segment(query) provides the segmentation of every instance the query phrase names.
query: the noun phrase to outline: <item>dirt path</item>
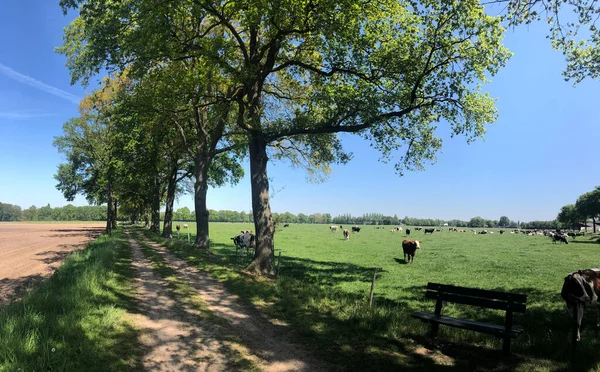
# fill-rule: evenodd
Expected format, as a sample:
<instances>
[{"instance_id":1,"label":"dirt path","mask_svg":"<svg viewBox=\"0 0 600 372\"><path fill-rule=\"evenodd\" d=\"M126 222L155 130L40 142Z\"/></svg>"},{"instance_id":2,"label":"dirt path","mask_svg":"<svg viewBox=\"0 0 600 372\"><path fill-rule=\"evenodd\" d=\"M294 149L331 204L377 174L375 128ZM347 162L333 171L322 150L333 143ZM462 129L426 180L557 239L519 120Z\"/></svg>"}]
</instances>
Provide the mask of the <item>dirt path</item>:
<instances>
[{"instance_id":1,"label":"dirt path","mask_svg":"<svg viewBox=\"0 0 600 372\"><path fill-rule=\"evenodd\" d=\"M37 283L49 276L59 267L66 256L74 250L81 249L91 240L96 238L103 231L104 223L55 224L57 223L17 223L1 222L0 227L0 307L6 304L13 298L18 297L21 292L30 285Z\"/></svg>"},{"instance_id":2,"label":"dirt path","mask_svg":"<svg viewBox=\"0 0 600 372\"><path fill-rule=\"evenodd\" d=\"M207 274L193 267L169 253L165 247L150 241L146 241L165 261L176 272L178 277L183 280L197 292L210 311L218 317L227 321L229 331L233 332L241 341L244 356L264 371L331 371L337 369L317 359L290 338L288 326L280 322L267 320L262 314L251 308L242 304L238 297L229 293L222 284L214 280ZM146 289L147 294L156 293L156 289L162 286L156 279L150 279L148 272L149 262L138 261L140 248L133 248L138 250L134 259L138 271L146 276L142 281L151 286ZM167 318L164 314L172 304L167 298L161 297L151 300L150 311L156 314L154 322ZM186 350L178 345L170 348L181 351ZM216 348L204 350L210 354ZM202 334L202 330L196 330L197 334ZM225 364L214 364L218 368ZM135 247L138 243L132 242L132 246ZM159 330L162 326L154 325ZM218 344L218 340L213 341Z\"/></svg>"},{"instance_id":3,"label":"dirt path","mask_svg":"<svg viewBox=\"0 0 600 372\"><path fill-rule=\"evenodd\" d=\"M128 238L132 251L133 264L136 276L134 282L141 313L130 316L130 320L142 330L142 343L146 348L147 352L143 358L142 364L145 370L152 371L221 371L227 369L227 361L223 358L228 354L222 350L228 346L219 341L199 324L195 316L186 309L176 308L179 304L168 295L168 283L153 271L150 260L146 259L139 245L135 240Z\"/></svg>"}]
</instances>

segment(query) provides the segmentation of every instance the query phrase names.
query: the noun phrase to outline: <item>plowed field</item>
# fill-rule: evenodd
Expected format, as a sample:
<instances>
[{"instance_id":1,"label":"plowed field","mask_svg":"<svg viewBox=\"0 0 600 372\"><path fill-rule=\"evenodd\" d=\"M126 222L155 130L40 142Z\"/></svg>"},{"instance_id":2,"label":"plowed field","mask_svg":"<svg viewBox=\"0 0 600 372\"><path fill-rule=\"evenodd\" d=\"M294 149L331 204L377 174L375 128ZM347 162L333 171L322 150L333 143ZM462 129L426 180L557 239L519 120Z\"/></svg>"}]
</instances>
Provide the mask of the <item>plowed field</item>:
<instances>
[{"instance_id":1,"label":"plowed field","mask_svg":"<svg viewBox=\"0 0 600 372\"><path fill-rule=\"evenodd\" d=\"M105 223L51 224L5 223L0 223L0 306L4 305L28 286L37 282L50 275L59 267L66 255L73 251L84 247L86 243L95 238L103 231Z\"/></svg>"}]
</instances>

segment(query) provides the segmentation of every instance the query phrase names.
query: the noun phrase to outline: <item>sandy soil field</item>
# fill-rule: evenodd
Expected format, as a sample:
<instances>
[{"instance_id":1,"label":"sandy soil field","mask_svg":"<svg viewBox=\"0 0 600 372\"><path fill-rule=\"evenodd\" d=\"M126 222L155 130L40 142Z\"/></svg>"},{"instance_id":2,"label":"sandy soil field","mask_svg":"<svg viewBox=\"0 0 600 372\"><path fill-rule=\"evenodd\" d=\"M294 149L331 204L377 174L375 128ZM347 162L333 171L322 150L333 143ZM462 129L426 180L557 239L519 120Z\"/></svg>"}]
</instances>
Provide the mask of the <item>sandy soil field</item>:
<instances>
[{"instance_id":1,"label":"sandy soil field","mask_svg":"<svg viewBox=\"0 0 600 372\"><path fill-rule=\"evenodd\" d=\"M6 305L12 298L16 297L27 287L38 282L52 274L70 252L84 247L86 243L95 238L103 231L105 224L101 223L57 224L7 223L0 223L0 306Z\"/></svg>"}]
</instances>

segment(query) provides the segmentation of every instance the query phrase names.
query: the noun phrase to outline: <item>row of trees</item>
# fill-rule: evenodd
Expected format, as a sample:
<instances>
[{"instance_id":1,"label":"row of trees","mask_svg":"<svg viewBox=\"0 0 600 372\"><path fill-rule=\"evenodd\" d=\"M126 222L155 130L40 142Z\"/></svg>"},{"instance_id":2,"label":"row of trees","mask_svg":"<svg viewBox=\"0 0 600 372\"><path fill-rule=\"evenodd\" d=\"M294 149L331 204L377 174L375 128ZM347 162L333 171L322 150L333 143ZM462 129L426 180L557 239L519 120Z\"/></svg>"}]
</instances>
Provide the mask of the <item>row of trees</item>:
<instances>
[{"instance_id":1,"label":"row of trees","mask_svg":"<svg viewBox=\"0 0 600 372\"><path fill-rule=\"evenodd\" d=\"M593 232L596 233L596 222L600 217L600 186L596 186L592 191L583 194L579 196L574 204L569 204L562 207L557 217L557 221L559 221L562 226L570 228L576 228L583 224L587 230L588 219L592 219L592 224Z\"/></svg>"},{"instance_id":2,"label":"row of trees","mask_svg":"<svg viewBox=\"0 0 600 372\"><path fill-rule=\"evenodd\" d=\"M552 221L515 222L504 216L497 220L489 220L474 216L470 221L453 220L445 221L438 219L424 219L405 217L400 219L395 215L391 217L376 213L370 213L354 217L349 214L345 214L333 217L328 213L315 213L308 215L301 213L295 215L289 212L279 213L273 212L273 219L279 223L322 224L392 225L403 224L409 226L440 226L446 222L450 226L460 227L483 228L499 227L534 229L555 229L560 227L577 228L568 223L562 223L559 219ZM106 220L107 208L100 206L74 206L70 204L65 206L52 208L49 204L40 208L33 206L23 210L19 206L4 203L0 203L0 221L101 221ZM227 222L254 223L251 212L224 210L209 210L209 222ZM195 221L195 213L185 206L173 212L173 220L180 221ZM165 218L164 211L159 217ZM567 206L567 211L572 207Z\"/></svg>"},{"instance_id":3,"label":"row of trees","mask_svg":"<svg viewBox=\"0 0 600 372\"><path fill-rule=\"evenodd\" d=\"M151 216L150 229L159 231L161 204L166 206L163 235L171 236L174 198L188 178L187 187L194 195L198 233L195 243L199 248L209 248L208 214L206 199L208 187L237 182L242 175L241 159L249 158L253 220L256 234L256 252L248 270L270 274L274 268L274 222L270 204L267 163L286 157L293 165L304 167L312 179L326 178L332 163L345 163L351 159L337 133L352 133L369 140L387 162L400 150L395 171L417 170L434 161L443 141L435 133L439 122L449 125L453 135L464 135L469 143L485 134L485 125L496 121L495 100L482 90L485 82L505 65L511 53L501 44L504 18L486 15L483 4L473 1L428 1L408 2L395 0L363 1L254 1L174 0L170 1L140 0L135 2L99 0L60 0L63 10L76 9L79 15L65 30L63 46L57 49L66 56L73 82L85 83L102 70L110 73L100 88L81 102L80 116L69 121L55 144L68 159L57 171L58 187L69 200L80 192L92 203L107 203L107 232L115 225L117 206L135 220L148 212ZM506 8L508 23L526 22L536 17L535 7L547 5L511 0ZM571 44L557 43L565 51ZM547 2L560 8L561 2Z\"/></svg>"},{"instance_id":4,"label":"row of trees","mask_svg":"<svg viewBox=\"0 0 600 372\"><path fill-rule=\"evenodd\" d=\"M0 221L104 221L107 217L107 208L102 206L74 206L70 204L62 207L56 207L52 208L49 204L40 208L33 206L23 210L20 206L8 204L0 203Z\"/></svg>"}]
</instances>

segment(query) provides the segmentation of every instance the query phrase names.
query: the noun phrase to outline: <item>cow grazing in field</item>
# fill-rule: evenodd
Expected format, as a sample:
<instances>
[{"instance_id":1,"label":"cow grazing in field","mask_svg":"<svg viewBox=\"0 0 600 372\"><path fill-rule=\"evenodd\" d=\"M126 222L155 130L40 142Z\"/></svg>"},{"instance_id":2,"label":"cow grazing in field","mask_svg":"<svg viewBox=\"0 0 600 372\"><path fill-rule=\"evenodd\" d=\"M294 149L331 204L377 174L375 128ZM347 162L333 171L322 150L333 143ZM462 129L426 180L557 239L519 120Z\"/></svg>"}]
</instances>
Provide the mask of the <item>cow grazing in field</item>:
<instances>
[{"instance_id":1,"label":"cow grazing in field","mask_svg":"<svg viewBox=\"0 0 600 372\"><path fill-rule=\"evenodd\" d=\"M502 235L504 232L504 230L501 230L498 232Z\"/></svg>"},{"instance_id":2,"label":"cow grazing in field","mask_svg":"<svg viewBox=\"0 0 600 372\"><path fill-rule=\"evenodd\" d=\"M235 237L231 238L232 239L234 244L237 248L249 250L255 247L255 236L252 232L248 230L249 231L242 231L241 234Z\"/></svg>"},{"instance_id":3,"label":"cow grazing in field","mask_svg":"<svg viewBox=\"0 0 600 372\"><path fill-rule=\"evenodd\" d=\"M411 231L411 230L407 228L405 231L407 236L409 236Z\"/></svg>"},{"instance_id":4,"label":"cow grazing in field","mask_svg":"<svg viewBox=\"0 0 600 372\"><path fill-rule=\"evenodd\" d=\"M181 228L182 227L178 224L177 223L176 228L177 232L179 232Z\"/></svg>"},{"instance_id":5,"label":"cow grazing in field","mask_svg":"<svg viewBox=\"0 0 600 372\"><path fill-rule=\"evenodd\" d=\"M331 226L330 227L330 231L333 232L337 231L339 228L338 226L333 225Z\"/></svg>"},{"instance_id":6,"label":"cow grazing in field","mask_svg":"<svg viewBox=\"0 0 600 372\"><path fill-rule=\"evenodd\" d=\"M570 314L574 317L573 326L574 337L575 341L580 341L580 330L583 314L583 310L586 306L590 306L598 308L597 321L597 326L600 326L600 304L599 300L600 294L600 268L581 270L571 273L565 277L563 286L561 292L561 296L565 301Z\"/></svg>"},{"instance_id":7,"label":"cow grazing in field","mask_svg":"<svg viewBox=\"0 0 600 372\"><path fill-rule=\"evenodd\" d=\"M425 229L424 230L424 234L431 233L429 234L434 234L432 233L436 230L433 228L427 228Z\"/></svg>"},{"instance_id":8,"label":"cow grazing in field","mask_svg":"<svg viewBox=\"0 0 600 372\"><path fill-rule=\"evenodd\" d=\"M402 243L403 250L404 254L404 260L408 263L414 262L414 257L417 249L420 249L420 245L419 241L415 241L407 239L404 239Z\"/></svg>"},{"instance_id":9,"label":"cow grazing in field","mask_svg":"<svg viewBox=\"0 0 600 372\"><path fill-rule=\"evenodd\" d=\"M552 234L552 242L555 243L558 241L558 242L568 244L567 236L565 235L554 234L553 236Z\"/></svg>"},{"instance_id":10,"label":"cow grazing in field","mask_svg":"<svg viewBox=\"0 0 600 372\"><path fill-rule=\"evenodd\" d=\"M423 229L420 227L415 228L416 231L420 231Z\"/></svg>"},{"instance_id":11,"label":"cow grazing in field","mask_svg":"<svg viewBox=\"0 0 600 372\"><path fill-rule=\"evenodd\" d=\"M343 235L345 240L348 240L350 235L350 231L346 229L343 230Z\"/></svg>"},{"instance_id":12,"label":"cow grazing in field","mask_svg":"<svg viewBox=\"0 0 600 372\"><path fill-rule=\"evenodd\" d=\"M352 232L360 232L360 229L362 229L358 226L353 226L352 228Z\"/></svg>"},{"instance_id":13,"label":"cow grazing in field","mask_svg":"<svg viewBox=\"0 0 600 372\"><path fill-rule=\"evenodd\" d=\"M190 227L186 224L184 224L183 227L183 229L187 229Z\"/></svg>"},{"instance_id":14,"label":"cow grazing in field","mask_svg":"<svg viewBox=\"0 0 600 372\"><path fill-rule=\"evenodd\" d=\"M283 227L286 228L284 227L289 227L290 226L289 223L286 223L286 225L285 223Z\"/></svg>"}]
</instances>

